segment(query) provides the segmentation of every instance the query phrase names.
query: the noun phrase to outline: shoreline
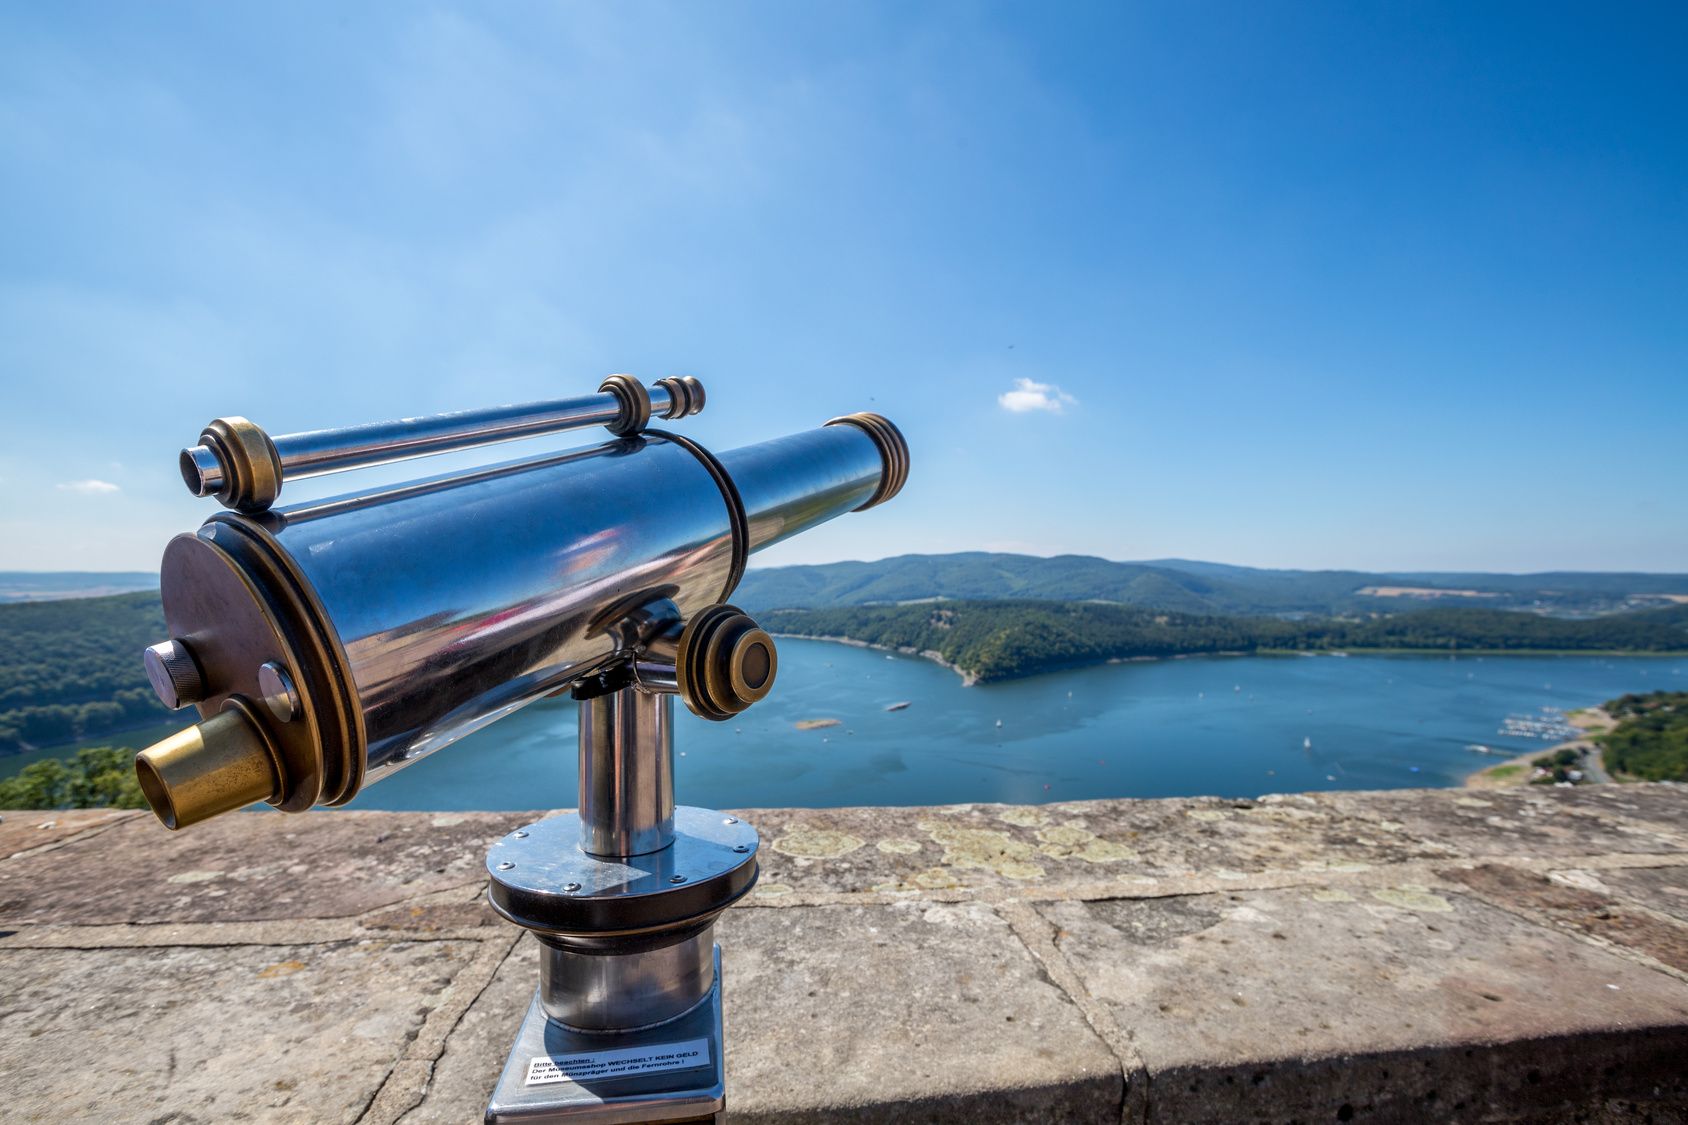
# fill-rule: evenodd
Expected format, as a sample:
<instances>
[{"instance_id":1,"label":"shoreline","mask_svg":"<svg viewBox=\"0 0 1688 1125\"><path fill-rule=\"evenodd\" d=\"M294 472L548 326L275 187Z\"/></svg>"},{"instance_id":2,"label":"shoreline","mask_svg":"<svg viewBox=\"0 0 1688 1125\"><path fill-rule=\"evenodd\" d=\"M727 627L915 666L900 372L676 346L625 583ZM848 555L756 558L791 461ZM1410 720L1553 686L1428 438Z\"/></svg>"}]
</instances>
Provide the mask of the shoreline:
<instances>
[{"instance_id":1,"label":"shoreline","mask_svg":"<svg viewBox=\"0 0 1688 1125\"><path fill-rule=\"evenodd\" d=\"M917 650L912 647L881 645L846 637L783 633L770 633L775 638L819 641L842 644L852 647L918 657L927 660L953 672L962 678L964 687L971 687L980 682L978 676L947 661L935 650Z\"/></svg>"},{"instance_id":2,"label":"shoreline","mask_svg":"<svg viewBox=\"0 0 1688 1125\"><path fill-rule=\"evenodd\" d=\"M990 682L1005 682L1083 668L1125 664L1221 657L1228 658L1264 657L1381 656L1444 657L1451 659L1494 656L1525 657L1568 656L1642 658L1688 657L1688 650L1649 652L1629 650L1497 649L1393 648L1222 650L1207 652L1123 656L1052 666L1023 674L988 681L946 660L936 650L918 650L910 646L885 645L843 636L776 632L769 634L777 638L820 641L926 659L959 675L967 687Z\"/></svg>"},{"instance_id":3,"label":"shoreline","mask_svg":"<svg viewBox=\"0 0 1688 1125\"><path fill-rule=\"evenodd\" d=\"M1494 789L1524 787L1532 784L1535 759L1564 750L1571 750L1587 756L1585 778L1578 786L1620 783L1605 766L1602 749L1592 736L1608 732L1618 724L1601 706L1596 705L1565 713L1567 721L1583 730L1585 734L1478 769L1464 778L1463 787L1471 789Z\"/></svg>"}]
</instances>

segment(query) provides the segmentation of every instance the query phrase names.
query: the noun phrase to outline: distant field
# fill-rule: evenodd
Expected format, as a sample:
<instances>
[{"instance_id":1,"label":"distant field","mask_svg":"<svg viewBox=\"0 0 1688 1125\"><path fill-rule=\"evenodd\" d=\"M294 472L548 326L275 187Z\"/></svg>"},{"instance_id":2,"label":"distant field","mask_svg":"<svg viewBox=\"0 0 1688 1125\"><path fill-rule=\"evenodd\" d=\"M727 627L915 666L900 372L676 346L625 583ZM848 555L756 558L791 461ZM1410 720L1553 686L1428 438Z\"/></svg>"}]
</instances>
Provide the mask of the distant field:
<instances>
[{"instance_id":1,"label":"distant field","mask_svg":"<svg viewBox=\"0 0 1688 1125\"><path fill-rule=\"evenodd\" d=\"M1441 598L1489 598L1500 597L1498 593L1471 589L1395 586L1366 586L1355 592L1362 596L1393 598L1397 597L1430 599Z\"/></svg>"}]
</instances>

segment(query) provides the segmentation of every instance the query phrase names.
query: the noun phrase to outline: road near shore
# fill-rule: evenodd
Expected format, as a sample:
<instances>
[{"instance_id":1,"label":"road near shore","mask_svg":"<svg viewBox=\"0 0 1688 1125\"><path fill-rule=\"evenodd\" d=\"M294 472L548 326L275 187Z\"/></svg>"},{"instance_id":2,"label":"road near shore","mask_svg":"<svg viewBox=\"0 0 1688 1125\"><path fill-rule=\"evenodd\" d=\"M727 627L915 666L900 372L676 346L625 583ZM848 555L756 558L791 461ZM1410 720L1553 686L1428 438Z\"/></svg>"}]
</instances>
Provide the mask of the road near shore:
<instances>
[{"instance_id":1,"label":"road near shore","mask_svg":"<svg viewBox=\"0 0 1688 1125\"><path fill-rule=\"evenodd\" d=\"M1616 724L1616 720L1599 706L1568 713L1567 721L1584 731L1585 735L1539 750L1533 750L1520 756L1473 773L1465 781L1466 787L1488 789L1517 787L1530 784L1534 769L1533 762L1542 756L1553 754L1562 749L1569 749L1583 755L1580 767L1585 773L1583 784L1609 784L1613 779L1604 766L1602 750L1592 737L1610 731Z\"/></svg>"}]
</instances>

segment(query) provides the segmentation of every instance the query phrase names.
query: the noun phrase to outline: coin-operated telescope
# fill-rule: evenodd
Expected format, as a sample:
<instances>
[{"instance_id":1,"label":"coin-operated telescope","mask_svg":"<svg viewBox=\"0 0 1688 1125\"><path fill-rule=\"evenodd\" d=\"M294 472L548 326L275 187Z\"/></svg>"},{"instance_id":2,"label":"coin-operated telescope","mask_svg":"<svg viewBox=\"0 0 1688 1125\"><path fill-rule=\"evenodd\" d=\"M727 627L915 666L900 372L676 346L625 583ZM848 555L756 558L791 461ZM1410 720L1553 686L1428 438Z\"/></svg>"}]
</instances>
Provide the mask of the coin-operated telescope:
<instances>
[{"instance_id":1,"label":"coin-operated telescope","mask_svg":"<svg viewBox=\"0 0 1688 1125\"><path fill-rule=\"evenodd\" d=\"M568 691L579 703L579 810L535 822L500 839L488 852L489 901L503 917L534 932L542 948L539 985L486 1114L489 1122L702 1120L725 1111L720 954L713 941L714 920L754 885L759 837L749 824L719 812L673 804L673 697L699 718L724 721L767 695L778 671L774 640L728 601L752 553L846 512L870 508L895 496L908 476L908 449L896 427L876 414L847 415L813 430L715 455L683 436L648 428L652 418L680 419L704 407L703 387L687 377L650 384L617 374L588 397L274 437L241 417L214 420L180 459L188 488L230 508L168 544L160 571L168 639L145 651L149 678L168 707L196 706L201 721L137 755L139 783L158 818L173 830L262 800L286 812L347 803L364 787L537 699ZM602 423L616 436L605 443L288 507L274 507L286 480Z\"/></svg>"}]
</instances>

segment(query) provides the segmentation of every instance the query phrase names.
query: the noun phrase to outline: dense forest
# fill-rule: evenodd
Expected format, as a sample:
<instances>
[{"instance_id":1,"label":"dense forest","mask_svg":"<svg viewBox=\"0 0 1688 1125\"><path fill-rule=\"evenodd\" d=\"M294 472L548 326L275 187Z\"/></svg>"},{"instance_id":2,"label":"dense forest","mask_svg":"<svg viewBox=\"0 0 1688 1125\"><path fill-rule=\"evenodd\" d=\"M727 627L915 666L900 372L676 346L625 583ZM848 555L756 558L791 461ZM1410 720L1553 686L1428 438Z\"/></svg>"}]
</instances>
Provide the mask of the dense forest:
<instances>
[{"instance_id":1,"label":"dense forest","mask_svg":"<svg viewBox=\"0 0 1688 1125\"><path fill-rule=\"evenodd\" d=\"M1102 601L1126 606L1192 614L1342 616L1410 611L1427 605L1527 610L1557 616L1584 616L1648 608L1688 594L1688 574L1562 573L1523 575L1467 573L1383 573L1352 571L1274 570L1174 559L1127 563L1076 554L1048 558L1002 553L964 552L938 555L907 555L873 561L751 569L733 599L754 614L776 609L903 603L923 599L983 600Z\"/></svg>"},{"instance_id":2,"label":"dense forest","mask_svg":"<svg viewBox=\"0 0 1688 1125\"><path fill-rule=\"evenodd\" d=\"M865 643L932 653L979 681L1007 679L1068 666L1119 659L1227 652L1364 650L1688 652L1688 607L1570 620L1525 613L1465 608L1434 609L1366 618L1285 619L1170 613L1088 602L988 601L776 611L761 616L763 626L776 633L847 638Z\"/></svg>"},{"instance_id":3,"label":"dense forest","mask_svg":"<svg viewBox=\"0 0 1688 1125\"><path fill-rule=\"evenodd\" d=\"M1688 781L1688 692L1656 692L1645 694L1630 694L1605 704L1605 710L1619 720L1615 729L1599 737L1607 767L1617 773L1649 780Z\"/></svg>"},{"instance_id":4,"label":"dense forest","mask_svg":"<svg viewBox=\"0 0 1688 1125\"><path fill-rule=\"evenodd\" d=\"M116 596L0 605L0 753L11 753L33 746L57 745L161 720L169 714L157 700L146 679L141 659L142 649L167 635L157 593L141 593Z\"/></svg>"}]
</instances>

